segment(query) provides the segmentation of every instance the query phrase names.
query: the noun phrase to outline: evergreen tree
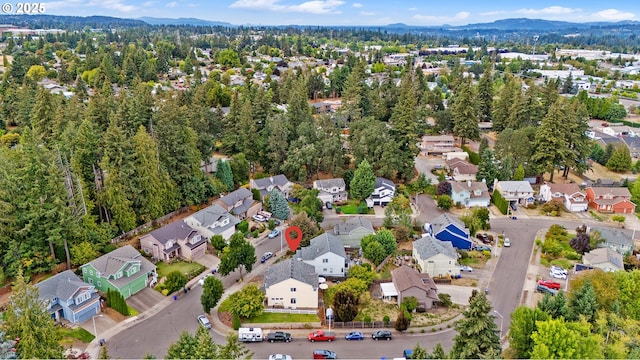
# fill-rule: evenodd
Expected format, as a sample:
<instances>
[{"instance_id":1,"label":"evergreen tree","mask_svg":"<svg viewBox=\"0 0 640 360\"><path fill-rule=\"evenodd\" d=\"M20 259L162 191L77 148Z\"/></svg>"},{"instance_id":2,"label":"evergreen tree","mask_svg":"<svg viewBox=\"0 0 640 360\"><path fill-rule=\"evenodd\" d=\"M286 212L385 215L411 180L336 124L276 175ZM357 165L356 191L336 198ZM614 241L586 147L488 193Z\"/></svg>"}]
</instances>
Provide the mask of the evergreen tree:
<instances>
[{"instance_id":1,"label":"evergreen tree","mask_svg":"<svg viewBox=\"0 0 640 360\"><path fill-rule=\"evenodd\" d=\"M395 325L395 329L400 332L404 331L408 329L410 324L410 319L403 308L398 311L398 315L396 319Z\"/></svg>"},{"instance_id":2,"label":"evergreen tree","mask_svg":"<svg viewBox=\"0 0 640 360\"><path fill-rule=\"evenodd\" d=\"M533 347L533 341L530 335L538 330L536 325L538 321L545 321L549 318L548 314L538 308L531 309L525 306L518 306L511 316L511 323L509 333L509 340L510 348L515 351L514 358L526 359L530 358Z\"/></svg>"},{"instance_id":3,"label":"evergreen tree","mask_svg":"<svg viewBox=\"0 0 640 360\"><path fill-rule=\"evenodd\" d=\"M231 168L234 181L236 185L240 186L247 183L249 181L250 169L250 165L246 157L242 152L233 156L229 163Z\"/></svg>"},{"instance_id":4,"label":"evergreen tree","mask_svg":"<svg viewBox=\"0 0 640 360\"><path fill-rule=\"evenodd\" d=\"M565 125L569 122L568 116L565 112L563 98L559 98L551 107L549 111L536 131L533 147L535 152L532 154L531 159L542 171L550 173L550 181L553 182L553 178L556 167L558 166L571 156L571 152L566 134L567 129Z\"/></svg>"},{"instance_id":5,"label":"evergreen tree","mask_svg":"<svg viewBox=\"0 0 640 360\"><path fill-rule=\"evenodd\" d=\"M522 164L519 164L513 177L513 180L516 181L520 181L524 180L525 174L524 168Z\"/></svg>"},{"instance_id":6,"label":"evergreen tree","mask_svg":"<svg viewBox=\"0 0 640 360\"><path fill-rule=\"evenodd\" d=\"M478 118L480 122L491 122L492 120L493 90L493 86L492 63L488 61L485 65L484 71L479 81L478 86L478 109L479 111Z\"/></svg>"},{"instance_id":7,"label":"evergreen tree","mask_svg":"<svg viewBox=\"0 0 640 360\"><path fill-rule=\"evenodd\" d=\"M618 172L627 171L631 169L632 161L629 149L626 145L617 145L614 149L609 159L606 163L607 169Z\"/></svg>"},{"instance_id":8,"label":"evergreen tree","mask_svg":"<svg viewBox=\"0 0 640 360\"><path fill-rule=\"evenodd\" d=\"M493 151L487 147L481 154L481 159L476 176L476 180L479 181L485 180L487 184L493 184L494 180L498 177L498 171L493 154Z\"/></svg>"},{"instance_id":9,"label":"evergreen tree","mask_svg":"<svg viewBox=\"0 0 640 360\"><path fill-rule=\"evenodd\" d=\"M568 306L568 319L578 320L582 316L589 322L594 322L596 317L596 313L598 309L598 304L596 298L596 294L590 279L587 279L580 288L574 290L569 297Z\"/></svg>"},{"instance_id":10,"label":"evergreen tree","mask_svg":"<svg viewBox=\"0 0 640 360\"><path fill-rule=\"evenodd\" d=\"M461 141L461 145L465 145L465 139L475 140L479 139L479 128L477 114L477 101L475 92L475 88L471 84L471 79L466 79L461 82L454 95L454 101L451 107L451 111L454 119L454 124L453 131L456 136L460 137Z\"/></svg>"},{"instance_id":11,"label":"evergreen tree","mask_svg":"<svg viewBox=\"0 0 640 360\"><path fill-rule=\"evenodd\" d=\"M11 299L4 314L4 322L7 336L13 339L20 338L17 348L17 354L19 358L29 359L36 358L52 359L63 358L63 349L60 343L61 335L52 318L40 300L37 287L26 282L21 272L17 276L13 286Z\"/></svg>"},{"instance_id":12,"label":"evergreen tree","mask_svg":"<svg viewBox=\"0 0 640 360\"><path fill-rule=\"evenodd\" d=\"M490 315L491 310L491 306L484 293L479 293L470 298L470 302L469 306L463 313L464 318L455 322L455 328L458 333L455 337L452 352L454 358L465 359L480 358L490 353L492 354L501 351L500 339L497 334L498 330L497 326L494 321L494 317Z\"/></svg>"},{"instance_id":13,"label":"evergreen tree","mask_svg":"<svg viewBox=\"0 0 640 360\"><path fill-rule=\"evenodd\" d=\"M363 201L371 195L375 189L375 184L376 180L369 162L365 159L359 164L354 173L353 178L350 183L350 188L349 192L351 197L358 200Z\"/></svg>"},{"instance_id":14,"label":"evergreen tree","mask_svg":"<svg viewBox=\"0 0 640 360\"><path fill-rule=\"evenodd\" d=\"M522 93L520 81L512 75L508 75L506 83L499 92L492 109L492 115L493 129L499 133L507 127L507 121L509 118L513 101L518 95Z\"/></svg>"},{"instance_id":15,"label":"evergreen tree","mask_svg":"<svg viewBox=\"0 0 640 360\"><path fill-rule=\"evenodd\" d=\"M410 71L406 73L402 80L401 84L399 100L394 107L389 121L391 125L391 136L396 149L390 157L395 160L397 168L397 174L400 179L408 180L414 178L415 166L415 157L419 151L416 144L417 136L417 98L412 76Z\"/></svg>"},{"instance_id":16,"label":"evergreen tree","mask_svg":"<svg viewBox=\"0 0 640 360\"><path fill-rule=\"evenodd\" d=\"M215 176L226 186L226 191L232 191L234 188L234 183L232 171L228 161L220 159L217 163L216 172Z\"/></svg>"},{"instance_id":17,"label":"evergreen tree","mask_svg":"<svg viewBox=\"0 0 640 360\"><path fill-rule=\"evenodd\" d=\"M288 219L290 211L289 208L288 203L283 194L278 190L274 188L269 194L269 209L272 214L277 218L281 220L285 220Z\"/></svg>"},{"instance_id":18,"label":"evergreen tree","mask_svg":"<svg viewBox=\"0 0 640 360\"><path fill-rule=\"evenodd\" d=\"M352 292L348 290L339 290L334 294L333 303L333 307L335 314L336 321L349 322L353 320L358 314L359 308L358 310L359 303L358 296Z\"/></svg>"}]
</instances>

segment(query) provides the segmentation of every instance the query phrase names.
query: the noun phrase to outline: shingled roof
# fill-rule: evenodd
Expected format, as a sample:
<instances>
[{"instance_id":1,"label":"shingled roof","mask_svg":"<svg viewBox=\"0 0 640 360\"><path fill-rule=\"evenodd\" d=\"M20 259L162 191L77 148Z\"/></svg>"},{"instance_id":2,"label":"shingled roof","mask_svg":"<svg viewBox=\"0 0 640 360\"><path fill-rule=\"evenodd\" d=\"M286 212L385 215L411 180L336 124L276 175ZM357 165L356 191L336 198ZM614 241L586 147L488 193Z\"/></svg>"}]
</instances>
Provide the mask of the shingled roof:
<instances>
[{"instance_id":1,"label":"shingled roof","mask_svg":"<svg viewBox=\"0 0 640 360\"><path fill-rule=\"evenodd\" d=\"M202 227L209 228L213 224L218 221L225 218L229 218L229 224L225 228L237 225L240 221L236 217L232 215L218 204L214 204L191 215L191 216L200 223Z\"/></svg>"},{"instance_id":2,"label":"shingled roof","mask_svg":"<svg viewBox=\"0 0 640 360\"><path fill-rule=\"evenodd\" d=\"M422 274L411 268L405 265L402 265L391 272L393 282L398 292L402 292L413 287L417 287L425 291L430 298L437 300L437 287L435 283L428 274Z\"/></svg>"},{"instance_id":3,"label":"shingled roof","mask_svg":"<svg viewBox=\"0 0 640 360\"><path fill-rule=\"evenodd\" d=\"M315 291L318 287L318 276L315 271L315 267L302 261L291 258L273 265L268 268L264 277L264 285L265 289L288 279L294 279L312 286Z\"/></svg>"},{"instance_id":4,"label":"shingled roof","mask_svg":"<svg viewBox=\"0 0 640 360\"><path fill-rule=\"evenodd\" d=\"M145 258L131 245L126 245L102 256L83 266L90 265L97 270L101 277L106 278L115 274L129 264L129 267L133 263L140 263L140 271L129 277L124 276L118 279L109 279L109 281L118 286L125 284L141 276L147 276L148 273L156 268L156 266Z\"/></svg>"},{"instance_id":5,"label":"shingled roof","mask_svg":"<svg viewBox=\"0 0 640 360\"><path fill-rule=\"evenodd\" d=\"M182 220L178 220L163 226L155 230L150 233L159 243L165 244L171 240L183 239L187 239L192 232L198 232Z\"/></svg>"},{"instance_id":6,"label":"shingled roof","mask_svg":"<svg viewBox=\"0 0 640 360\"><path fill-rule=\"evenodd\" d=\"M49 300L56 298L60 299L61 301L65 301L72 297L78 290L83 288L87 289L93 286L82 281L72 270L66 270L51 277L35 285L38 289L40 299Z\"/></svg>"},{"instance_id":7,"label":"shingled roof","mask_svg":"<svg viewBox=\"0 0 640 360\"><path fill-rule=\"evenodd\" d=\"M317 257L329 252L339 255L347 259L346 253L344 249L344 245L341 239L329 233L324 233L315 238L310 240L310 245L299 249L296 253L295 258L300 258L303 260L312 260L317 258Z\"/></svg>"},{"instance_id":8,"label":"shingled roof","mask_svg":"<svg viewBox=\"0 0 640 360\"><path fill-rule=\"evenodd\" d=\"M449 258L457 259L457 253L453 246L451 242L447 241L441 241L429 235L428 235L418 240L414 241L413 246L416 251L420 256L424 260L428 259L436 255L441 254L447 255Z\"/></svg>"}]
</instances>

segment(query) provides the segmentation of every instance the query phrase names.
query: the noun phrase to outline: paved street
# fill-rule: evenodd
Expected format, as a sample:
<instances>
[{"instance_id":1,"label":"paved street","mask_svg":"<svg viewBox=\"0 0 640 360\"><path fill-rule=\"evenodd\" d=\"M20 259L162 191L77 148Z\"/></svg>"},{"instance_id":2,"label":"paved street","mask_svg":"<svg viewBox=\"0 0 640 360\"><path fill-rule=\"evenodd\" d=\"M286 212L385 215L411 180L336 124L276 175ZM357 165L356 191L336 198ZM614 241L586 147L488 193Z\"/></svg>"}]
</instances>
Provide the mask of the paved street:
<instances>
[{"instance_id":1,"label":"paved street","mask_svg":"<svg viewBox=\"0 0 640 360\"><path fill-rule=\"evenodd\" d=\"M432 156L428 157L420 156L415 157L415 166L418 172L424 174L426 179L431 179L433 184L438 184L438 177L431 172L435 165L439 165L444 167L445 161L440 157L434 157Z\"/></svg>"}]
</instances>

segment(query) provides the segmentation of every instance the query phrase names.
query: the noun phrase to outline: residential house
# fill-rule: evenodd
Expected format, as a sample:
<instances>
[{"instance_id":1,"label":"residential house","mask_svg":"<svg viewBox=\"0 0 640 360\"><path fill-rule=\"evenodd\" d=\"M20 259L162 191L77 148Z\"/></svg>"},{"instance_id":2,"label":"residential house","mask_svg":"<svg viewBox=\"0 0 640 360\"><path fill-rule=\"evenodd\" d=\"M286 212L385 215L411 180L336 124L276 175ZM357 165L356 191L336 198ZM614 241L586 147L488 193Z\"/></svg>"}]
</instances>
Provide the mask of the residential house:
<instances>
[{"instance_id":1,"label":"residential house","mask_svg":"<svg viewBox=\"0 0 640 360\"><path fill-rule=\"evenodd\" d=\"M637 158L636 159L640 157L640 136L635 136L633 137L625 137L621 138L625 145L629 148L630 154L633 158Z\"/></svg>"},{"instance_id":2,"label":"residential house","mask_svg":"<svg viewBox=\"0 0 640 360\"><path fill-rule=\"evenodd\" d=\"M156 266L141 255L135 248L130 245L125 245L90 262L81 266L84 281L95 286L97 290L106 293L108 289L119 291L125 299L145 288L148 285L157 281Z\"/></svg>"},{"instance_id":3,"label":"residential house","mask_svg":"<svg viewBox=\"0 0 640 360\"><path fill-rule=\"evenodd\" d=\"M328 203L339 202L343 202L347 200L348 194L346 190L346 186L345 182L343 178L335 178L333 179L317 180L313 182L313 188L319 190L318 198L322 201L323 204Z\"/></svg>"},{"instance_id":4,"label":"residential house","mask_svg":"<svg viewBox=\"0 0 640 360\"><path fill-rule=\"evenodd\" d=\"M236 230L236 226L240 221L228 212L218 204L214 204L193 214L185 218L184 222L196 230L205 238L209 240L216 235L221 235L225 240L229 240Z\"/></svg>"},{"instance_id":5,"label":"residential house","mask_svg":"<svg viewBox=\"0 0 640 360\"><path fill-rule=\"evenodd\" d=\"M176 258L181 258L190 261L197 259L206 253L207 241L197 230L193 228L183 220L177 220L140 237L140 241L141 249L147 254L151 255L153 259L169 262Z\"/></svg>"},{"instance_id":6,"label":"residential house","mask_svg":"<svg viewBox=\"0 0 640 360\"><path fill-rule=\"evenodd\" d=\"M336 236L329 233L325 233L309 241L310 245L297 250L294 259L300 259L304 262L314 266L316 272L319 276L334 277L342 278L346 276L349 262L349 258L346 254L342 240Z\"/></svg>"},{"instance_id":7,"label":"residential house","mask_svg":"<svg viewBox=\"0 0 640 360\"><path fill-rule=\"evenodd\" d=\"M39 291L39 299L45 303L48 311L54 320L59 321L63 319L76 324L85 322L100 312L100 296L96 291L94 286L82 281L72 270L66 270L51 277L35 285Z\"/></svg>"},{"instance_id":8,"label":"residential house","mask_svg":"<svg viewBox=\"0 0 640 360\"><path fill-rule=\"evenodd\" d=\"M603 241L597 246L610 248L614 250L623 255L633 252L635 247L634 244L634 240L630 234L624 232L617 229L606 227L594 227L589 229L592 231L597 231L600 233L600 237Z\"/></svg>"},{"instance_id":9,"label":"residential house","mask_svg":"<svg viewBox=\"0 0 640 360\"><path fill-rule=\"evenodd\" d=\"M454 203L463 205L468 208L473 207L486 207L490 206L490 200L491 200L486 183L486 182L469 181L460 182L458 181L451 182L452 187L451 192L451 197Z\"/></svg>"},{"instance_id":10,"label":"residential house","mask_svg":"<svg viewBox=\"0 0 640 360\"><path fill-rule=\"evenodd\" d=\"M478 166L472 164L465 160L458 158L454 158L450 160L446 160L446 166L454 181L475 181L476 177L476 174L478 170Z\"/></svg>"},{"instance_id":11,"label":"residential house","mask_svg":"<svg viewBox=\"0 0 640 360\"><path fill-rule=\"evenodd\" d=\"M534 192L531 185L528 181L499 181L496 179L494 183L494 191L499 191L503 198L509 202L513 202L524 205L528 205L534 203Z\"/></svg>"},{"instance_id":12,"label":"residential house","mask_svg":"<svg viewBox=\"0 0 640 360\"><path fill-rule=\"evenodd\" d=\"M446 162L447 161L455 159L467 160L469 159L469 155L467 152L463 151L457 151L455 152L449 152L445 154L444 154Z\"/></svg>"},{"instance_id":13,"label":"residential house","mask_svg":"<svg viewBox=\"0 0 640 360\"><path fill-rule=\"evenodd\" d=\"M454 248L466 250L471 249L472 242L469 238L469 232L465 227L463 223L456 219L450 214L445 213L434 219L431 222L424 225L424 230L430 235L441 241L450 241Z\"/></svg>"},{"instance_id":14,"label":"residential house","mask_svg":"<svg viewBox=\"0 0 640 360\"><path fill-rule=\"evenodd\" d=\"M273 176L260 179L250 179L250 189L255 189L260 190L261 200L264 200L264 197L270 193L274 189L278 190L286 197L284 198L289 198L289 193L293 187L293 183L289 181L285 175L281 174L279 175Z\"/></svg>"},{"instance_id":15,"label":"residential house","mask_svg":"<svg viewBox=\"0 0 640 360\"><path fill-rule=\"evenodd\" d=\"M264 283L265 295L268 307L299 308L318 308L318 275L315 271L315 267L305 262L291 258L284 261L271 265L267 270L264 277Z\"/></svg>"},{"instance_id":16,"label":"residential house","mask_svg":"<svg viewBox=\"0 0 640 360\"><path fill-rule=\"evenodd\" d=\"M623 125L613 125L609 126L603 127L602 132L608 135L613 136L620 137L624 137L628 136L633 137L640 135L640 132L636 129L629 126Z\"/></svg>"},{"instance_id":17,"label":"residential house","mask_svg":"<svg viewBox=\"0 0 640 360\"><path fill-rule=\"evenodd\" d=\"M391 202L395 196L396 188L395 184L390 180L381 177L377 177L376 180L373 193L366 200L368 206L371 207L377 205L381 206L385 206Z\"/></svg>"},{"instance_id":18,"label":"residential house","mask_svg":"<svg viewBox=\"0 0 640 360\"><path fill-rule=\"evenodd\" d=\"M424 135L422 139L421 143L418 144L422 154L426 156L427 155L441 155L445 153L452 152L458 152L462 150L454 146L454 137L451 135L440 135L430 136Z\"/></svg>"},{"instance_id":19,"label":"residential house","mask_svg":"<svg viewBox=\"0 0 640 360\"><path fill-rule=\"evenodd\" d=\"M216 203L220 205L225 210L241 219L250 218L255 215L261 210L262 206L261 204L253 199L253 195L251 191L242 187L218 199Z\"/></svg>"},{"instance_id":20,"label":"residential house","mask_svg":"<svg viewBox=\"0 0 640 360\"><path fill-rule=\"evenodd\" d=\"M457 263L458 259L458 254L450 241L441 241L429 235L427 235L413 242L412 257L422 273L428 274L432 277L455 276L460 275L460 267Z\"/></svg>"},{"instance_id":21,"label":"residential house","mask_svg":"<svg viewBox=\"0 0 640 360\"><path fill-rule=\"evenodd\" d=\"M574 183L564 184L558 184L546 183L540 186L540 195L543 200L547 202L552 201L557 201L563 204L566 209L572 212L583 212L587 210L589 203L586 197L586 193L582 191L578 185Z\"/></svg>"},{"instance_id":22,"label":"residential house","mask_svg":"<svg viewBox=\"0 0 640 360\"><path fill-rule=\"evenodd\" d=\"M334 225L334 234L342 240L344 247L351 248L360 248L360 242L362 238L368 235L375 234L375 231L372 224L368 219L361 217L351 217L342 222Z\"/></svg>"},{"instance_id":23,"label":"residential house","mask_svg":"<svg viewBox=\"0 0 640 360\"><path fill-rule=\"evenodd\" d=\"M631 195L628 189L624 187L588 187L586 190L586 197L589 203L589 206L600 212L619 213L634 213L636 205L631 200Z\"/></svg>"},{"instance_id":24,"label":"residential house","mask_svg":"<svg viewBox=\"0 0 640 360\"><path fill-rule=\"evenodd\" d=\"M619 271L624 271L623 257L621 254L607 247L608 248L598 248L584 254L583 257L583 264L595 268L599 268L606 272Z\"/></svg>"},{"instance_id":25,"label":"residential house","mask_svg":"<svg viewBox=\"0 0 640 360\"><path fill-rule=\"evenodd\" d=\"M424 273L420 273L406 265L403 265L391 271L392 281L398 293L398 304L401 304L404 299L411 296L415 297L418 301L418 308L427 310L433 308L434 302L439 301L436 285L430 276Z\"/></svg>"}]
</instances>

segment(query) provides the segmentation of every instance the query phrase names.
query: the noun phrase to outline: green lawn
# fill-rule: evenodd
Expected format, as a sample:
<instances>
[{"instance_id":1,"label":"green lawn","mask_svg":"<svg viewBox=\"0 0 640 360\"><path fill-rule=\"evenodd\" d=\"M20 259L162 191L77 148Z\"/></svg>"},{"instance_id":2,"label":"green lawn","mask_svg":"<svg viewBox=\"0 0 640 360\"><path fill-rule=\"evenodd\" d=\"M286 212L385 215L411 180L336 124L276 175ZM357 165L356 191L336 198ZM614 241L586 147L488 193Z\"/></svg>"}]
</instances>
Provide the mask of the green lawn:
<instances>
[{"instance_id":1,"label":"green lawn","mask_svg":"<svg viewBox=\"0 0 640 360\"><path fill-rule=\"evenodd\" d=\"M277 313L262 313L261 315L251 319L248 319L247 322L252 323L305 323L316 322L320 321L317 315L305 314L299 314Z\"/></svg>"},{"instance_id":2,"label":"green lawn","mask_svg":"<svg viewBox=\"0 0 640 360\"><path fill-rule=\"evenodd\" d=\"M200 264L195 262L175 261L169 264L168 264L161 261L156 264L158 276L161 278L166 276L169 273L173 271L178 271L184 274L190 274L190 278L195 276L199 274L205 270L204 266Z\"/></svg>"},{"instance_id":3,"label":"green lawn","mask_svg":"<svg viewBox=\"0 0 640 360\"><path fill-rule=\"evenodd\" d=\"M349 200L346 205L339 206L342 214L358 214L358 207L360 203L358 200ZM367 209L367 213L365 214L374 214L374 213L373 209Z\"/></svg>"},{"instance_id":4,"label":"green lawn","mask_svg":"<svg viewBox=\"0 0 640 360\"><path fill-rule=\"evenodd\" d=\"M95 336L83 328L79 327L73 329L65 328L61 328L61 333L63 338L71 338L79 340L85 343L90 343L95 337Z\"/></svg>"}]
</instances>

